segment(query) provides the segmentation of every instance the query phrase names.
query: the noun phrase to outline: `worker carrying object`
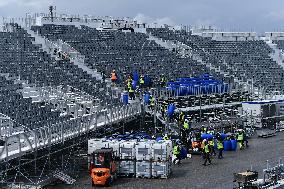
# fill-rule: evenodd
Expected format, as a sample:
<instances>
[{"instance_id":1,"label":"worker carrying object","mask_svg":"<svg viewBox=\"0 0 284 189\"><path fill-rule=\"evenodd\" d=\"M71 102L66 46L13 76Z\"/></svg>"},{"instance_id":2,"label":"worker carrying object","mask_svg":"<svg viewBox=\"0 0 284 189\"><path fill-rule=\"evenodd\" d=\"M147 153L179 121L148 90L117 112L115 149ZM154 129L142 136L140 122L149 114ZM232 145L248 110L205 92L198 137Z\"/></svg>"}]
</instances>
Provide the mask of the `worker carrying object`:
<instances>
[{"instance_id":1,"label":"worker carrying object","mask_svg":"<svg viewBox=\"0 0 284 189\"><path fill-rule=\"evenodd\" d=\"M211 164L210 153L210 146L208 142L206 140L205 142L204 150L205 156L205 160L203 164L205 167L208 160L209 163L208 164L209 166Z\"/></svg>"},{"instance_id":2,"label":"worker carrying object","mask_svg":"<svg viewBox=\"0 0 284 189\"><path fill-rule=\"evenodd\" d=\"M217 141L217 148L219 152L218 157L219 159L223 158L223 154L222 156L224 148L223 143L224 142L220 139L218 140Z\"/></svg>"},{"instance_id":3,"label":"worker carrying object","mask_svg":"<svg viewBox=\"0 0 284 189\"><path fill-rule=\"evenodd\" d=\"M114 83L118 82L117 81L117 75L114 69L111 74L111 81Z\"/></svg>"}]
</instances>

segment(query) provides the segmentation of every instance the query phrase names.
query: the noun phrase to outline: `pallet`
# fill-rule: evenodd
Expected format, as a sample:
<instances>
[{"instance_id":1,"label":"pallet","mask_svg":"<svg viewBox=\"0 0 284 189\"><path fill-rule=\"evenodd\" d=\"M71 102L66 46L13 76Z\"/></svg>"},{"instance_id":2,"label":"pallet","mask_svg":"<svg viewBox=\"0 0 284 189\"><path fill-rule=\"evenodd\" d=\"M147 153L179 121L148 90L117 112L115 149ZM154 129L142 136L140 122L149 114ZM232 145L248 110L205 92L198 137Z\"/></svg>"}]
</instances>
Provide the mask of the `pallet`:
<instances>
[{"instance_id":1,"label":"pallet","mask_svg":"<svg viewBox=\"0 0 284 189\"><path fill-rule=\"evenodd\" d=\"M164 176L166 175L160 175L158 176L152 176L153 179L168 179L170 175Z\"/></svg>"}]
</instances>

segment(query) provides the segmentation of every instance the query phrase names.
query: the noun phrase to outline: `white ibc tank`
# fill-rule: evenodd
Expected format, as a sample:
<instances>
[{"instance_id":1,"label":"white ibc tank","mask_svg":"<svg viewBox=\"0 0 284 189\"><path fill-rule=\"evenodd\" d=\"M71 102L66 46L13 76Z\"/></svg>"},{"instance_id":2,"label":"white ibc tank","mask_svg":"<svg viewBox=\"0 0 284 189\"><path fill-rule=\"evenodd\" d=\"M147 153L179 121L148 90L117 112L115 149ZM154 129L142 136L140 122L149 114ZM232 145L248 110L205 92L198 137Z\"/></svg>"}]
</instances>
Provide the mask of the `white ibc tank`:
<instances>
[{"instance_id":1,"label":"white ibc tank","mask_svg":"<svg viewBox=\"0 0 284 189\"><path fill-rule=\"evenodd\" d=\"M151 153L152 151L152 146L154 142L155 141L141 141L136 144L136 159L139 160L146 160L150 161L152 157Z\"/></svg>"},{"instance_id":2,"label":"white ibc tank","mask_svg":"<svg viewBox=\"0 0 284 189\"><path fill-rule=\"evenodd\" d=\"M136 142L131 141L125 142L127 141L120 143L119 150L119 155L120 159L135 159L136 155L136 149L135 151L136 143Z\"/></svg>"},{"instance_id":3,"label":"white ibc tank","mask_svg":"<svg viewBox=\"0 0 284 189\"><path fill-rule=\"evenodd\" d=\"M152 145L152 157L153 161L169 161L172 157L172 142L170 141L163 141L161 142L157 142Z\"/></svg>"},{"instance_id":4,"label":"white ibc tank","mask_svg":"<svg viewBox=\"0 0 284 189\"><path fill-rule=\"evenodd\" d=\"M122 175L127 175L125 176L133 174L134 175L136 170L135 167L136 166L135 161L119 161L119 166L118 173Z\"/></svg>"},{"instance_id":5,"label":"white ibc tank","mask_svg":"<svg viewBox=\"0 0 284 189\"><path fill-rule=\"evenodd\" d=\"M170 176L171 170L171 163L169 162L153 162L152 165L152 175L153 177L168 178L169 174Z\"/></svg>"},{"instance_id":6,"label":"white ibc tank","mask_svg":"<svg viewBox=\"0 0 284 189\"><path fill-rule=\"evenodd\" d=\"M89 155L93 153L91 152L93 152L98 149L105 148L111 148L111 145L110 144L112 141L104 139L104 138L100 139L92 139L88 140L88 153Z\"/></svg>"},{"instance_id":7,"label":"white ibc tank","mask_svg":"<svg viewBox=\"0 0 284 189\"><path fill-rule=\"evenodd\" d=\"M136 177L140 177L151 178L152 174L151 171L152 173L151 162L149 161L137 161L136 164Z\"/></svg>"}]
</instances>

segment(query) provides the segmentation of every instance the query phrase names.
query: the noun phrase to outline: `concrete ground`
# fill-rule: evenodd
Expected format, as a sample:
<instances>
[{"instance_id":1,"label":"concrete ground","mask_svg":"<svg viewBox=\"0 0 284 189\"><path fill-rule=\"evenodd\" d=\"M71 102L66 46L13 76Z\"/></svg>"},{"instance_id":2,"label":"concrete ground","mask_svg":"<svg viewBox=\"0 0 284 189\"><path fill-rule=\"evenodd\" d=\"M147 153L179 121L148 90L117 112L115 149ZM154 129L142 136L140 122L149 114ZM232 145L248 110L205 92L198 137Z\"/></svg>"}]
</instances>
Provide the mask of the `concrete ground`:
<instances>
[{"instance_id":1,"label":"concrete ground","mask_svg":"<svg viewBox=\"0 0 284 189\"><path fill-rule=\"evenodd\" d=\"M120 178L113 184L112 188L132 189L145 188L149 189L154 188L169 188L180 189L184 188L203 189L233 189L233 173L240 172L250 169L252 167L253 170L259 171L260 176L258 177L262 178L262 169L266 168L266 161L276 164L281 156L284 162L284 132L280 132L275 137L267 138L254 138L250 139L249 144L250 146L242 151L238 150L235 152L224 152L224 159L220 160L216 158L212 159L212 164L208 166L202 166L203 160L199 155L194 155L191 159L183 160L181 165L173 165L173 173L169 179L147 179L125 178ZM72 189L92 189L90 178L87 172L85 172L78 178L76 183L72 185L58 184L46 187L49 189L61 189L65 188Z\"/></svg>"}]
</instances>

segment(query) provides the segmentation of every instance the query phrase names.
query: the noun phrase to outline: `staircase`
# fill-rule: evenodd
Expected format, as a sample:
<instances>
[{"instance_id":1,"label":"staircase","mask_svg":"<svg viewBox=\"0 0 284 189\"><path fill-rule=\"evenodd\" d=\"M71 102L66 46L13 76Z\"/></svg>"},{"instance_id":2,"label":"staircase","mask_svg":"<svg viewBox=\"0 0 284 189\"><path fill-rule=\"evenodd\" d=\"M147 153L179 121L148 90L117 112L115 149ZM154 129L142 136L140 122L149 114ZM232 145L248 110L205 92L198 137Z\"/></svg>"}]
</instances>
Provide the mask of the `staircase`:
<instances>
[{"instance_id":1,"label":"staircase","mask_svg":"<svg viewBox=\"0 0 284 189\"><path fill-rule=\"evenodd\" d=\"M53 175L53 177L58 179L66 183L67 184L71 185L72 184L77 181L68 175L62 172L63 171L56 170Z\"/></svg>"},{"instance_id":2,"label":"staircase","mask_svg":"<svg viewBox=\"0 0 284 189\"><path fill-rule=\"evenodd\" d=\"M53 54L54 49L56 48L62 50L64 47L64 51L66 51L68 53L72 48L72 54L76 54L76 56L70 60L72 62L80 68L85 71L93 77L102 82L102 76L97 70L93 70L86 66L84 62L85 56L81 55L79 52L74 50L70 45L63 42L53 42L44 37L41 36L36 33L30 29L29 28L25 28L28 34L35 38L34 44L38 44L42 45L41 48L53 57L57 59L56 55Z\"/></svg>"}]
</instances>

